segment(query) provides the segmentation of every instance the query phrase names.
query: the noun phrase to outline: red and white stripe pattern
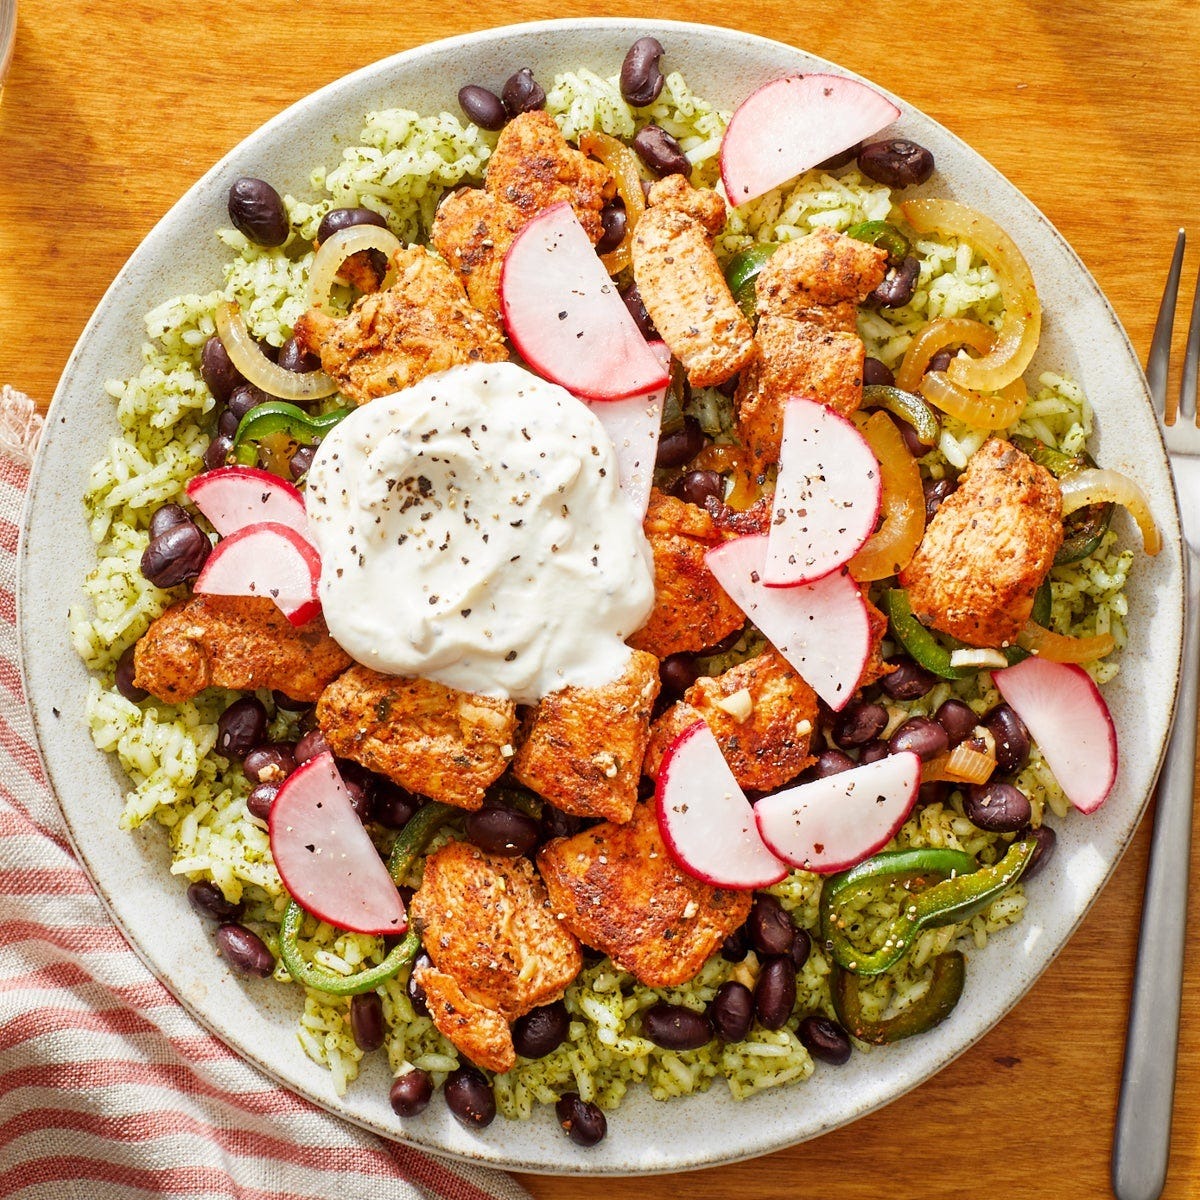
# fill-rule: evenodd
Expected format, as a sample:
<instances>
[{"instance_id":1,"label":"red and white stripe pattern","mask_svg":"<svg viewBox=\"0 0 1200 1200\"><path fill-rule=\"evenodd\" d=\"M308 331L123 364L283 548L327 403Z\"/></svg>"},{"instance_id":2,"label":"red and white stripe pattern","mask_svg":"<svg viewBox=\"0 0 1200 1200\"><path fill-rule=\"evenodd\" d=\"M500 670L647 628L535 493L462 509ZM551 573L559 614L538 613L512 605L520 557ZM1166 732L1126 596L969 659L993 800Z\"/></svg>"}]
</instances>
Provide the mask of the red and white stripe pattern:
<instances>
[{"instance_id":1,"label":"red and white stripe pattern","mask_svg":"<svg viewBox=\"0 0 1200 1200\"><path fill-rule=\"evenodd\" d=\"M29 467L0 452L0 1200L145 1200L149 1196L196 1200L355 1200L378 1197L390 1200L520 1200L528 1194L503 1173L445 1161L357 1129L270 1081L196 1023L142 964L104 911L70 846L36 751L18 673L15 608L17 534ZM7 389L0 396L0 447L12 421L10 405L25 400Z\"/></svg>"}]
</instances>

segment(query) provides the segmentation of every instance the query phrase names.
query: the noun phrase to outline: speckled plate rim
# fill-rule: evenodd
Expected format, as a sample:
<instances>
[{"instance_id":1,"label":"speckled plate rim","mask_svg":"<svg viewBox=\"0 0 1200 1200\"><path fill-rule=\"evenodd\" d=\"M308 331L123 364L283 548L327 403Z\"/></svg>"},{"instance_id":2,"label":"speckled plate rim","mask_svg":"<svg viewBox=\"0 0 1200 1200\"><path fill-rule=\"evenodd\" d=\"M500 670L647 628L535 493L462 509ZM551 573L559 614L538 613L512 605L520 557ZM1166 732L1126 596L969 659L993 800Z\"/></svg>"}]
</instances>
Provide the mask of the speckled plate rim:
<instances>
[{"instance_id":1,"label":"speckled plate rim","mask_svg":"<svg viewBox=\"0 0 1200 1200\"><path fill-rule=\"evenodd\" d=\"M1031 261L1048 316L1038 365L1064 369L1081 381L1097 408L1097 451L1104 464L1139 477L1167 543L1156 560L1143 559L1129 593L1134 620L1120 678L1106 691L1121 738L1122 762L1114 794L1097 814L1060 823L1059 851L1037 883L1025 921L972 956L963 1001L938 1031L884 1050L858 1054L840 1070L819 1065L813 1079L734 1103L719 1083L706 1093L664 1106L637 1089L611 1119L608 1139L586 1153L571 1145L544 1112L520 1124L499 1120L482 1132L464 1130L436 1103L419 1119L401 1123L385 1101L389 1074L377 1054L344 1098L334 1094L328 1072L307 1060L293 1036L299 1008L292 990L236 978L226 969L177 886L169 886L167 840L158 825L127 834L115 827L125 786L117 766L93 747L82 717L88 675L71 650L66 617L95 558L80 501L88 470L117 426L102 382L137 370L142 315L163 298L196 288L205 270L217 285L215 237L198 249L189 233L222 224L223 191L238 174L262 174L293 190L304 187L311 164L337 158L338 137L354 137L367 110L386 101L426 111L453 107L453 92L462 80L500 80L516 66L530 64L542 78L573 64L613 74L633 38L654 32L696 90L729 108L759 83L790 70L843 70L810 53L731 29L674 22L598 18L542 22L485 31L429 44L364 67L292 105L225 156L158 223L117 276L80 337L56 392L33 473L22 529L17 608L23 675L43 760L78 854L107 908L140 957L201 1023L273 1078L330 1111L379 1134L476 1163L542 1173L641 1174L707 1167L764 1154L834 1129L902 1096L976 1042L1018 1001L1057 954L1104 886L1137 828L1164 753L1179 678L1183 600L1178 508L1160 432L1137 360L1117 317L1076 255L1037 209L962 141L897 97L903 116L896 126L934 150L940 171L923 191L959 198L999 219ZM1139 544L1122 517L1127 544ZM1147 708L1146 695L1171 699Z\"/></svg>"}]
</instances>

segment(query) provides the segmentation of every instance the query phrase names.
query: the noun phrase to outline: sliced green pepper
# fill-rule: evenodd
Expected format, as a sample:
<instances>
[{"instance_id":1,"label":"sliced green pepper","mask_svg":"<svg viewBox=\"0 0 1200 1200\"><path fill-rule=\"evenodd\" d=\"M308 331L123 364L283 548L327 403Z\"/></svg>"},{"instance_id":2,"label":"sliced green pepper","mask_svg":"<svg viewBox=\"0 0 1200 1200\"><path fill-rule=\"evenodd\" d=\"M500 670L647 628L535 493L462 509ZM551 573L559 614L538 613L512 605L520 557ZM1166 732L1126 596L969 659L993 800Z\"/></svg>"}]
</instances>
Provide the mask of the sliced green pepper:
<instances>
[{"instance_id":1,"label":"sliced green pepper","mask_svg":"<svg viewBox=\"0 0 1200 1200\"><path fill-rule=\"evenodd\" d=\"M764 265L779 247L779 243L758 243L734 255L725 269L725 277L735 300L748 318L754 317L756 305L756 280Z\"/></svg>"},{"instance_id":2,"label":"sliced green pepper","mask_svg":"<svg viewBox=\"0 0 1200 1200\"><path fill-rule=\"evenodd\" d=\"M969 855L961 855L957 862L971 863L970 869L944 868L950 859L932 857L959 852L926 850L885 852L825 881L820 906L821 934L836 964L859 975L877 975L889 969L903 957L923 929L943 927L969 919L986 908L1016 882L1030 862L1037 848L1036 838L1028 837L1012 843L1004 857L990 867L978 869ZM914 892L890 927L884 944L877 950L865 951L853 945L846 933L845 909L855 907L851 902L886 885L900 883L913 887L935 873L943 874L942 881Z\"/></svg>"},{"instance_id":3,"label":"sliced green pepper","mask_svg":"<svg viewBox=\"0 0 1200 1200\"><path fill-rule=\"evenodd\" d=\"M879 220L860 222L846 231L848 237L882 247L887 251L889 266L898 266L910 252L910 242L893 224Z\"/></svg>"},{"instance_id":4,"label":"sliced green pepper","mask_svg":"<svg viewBox=\"0 0 1200 1200\"><path fill-rule=\"evenodd\" d=\"M965 981L965 960L962 952L952 951L938 956L933 960L931 977L927 991L923 996L890 1018L870 1019L863 1016L859 978L854 974L834 964L831 976L831 999L839 1022L855 1039L875 1045L883 1045L925 1032L942 1022L959 1002Z\"/></svg>"},{"instance_id":5,"label":"sliced green pepper","mask_svg":"<svg viewBox=\"0 0 1200 1200\"><path fill-rule=\"evenodd\" d=\"M351 976L343 976L306 960L300 953L298 942L299 931L305 912L295 900L290 900L285 911L280 930L279 946L281 958L293 979L315 989L335 995L353 995L372 990L395 975L415 958L421 947L420 939L415 931L410 931L405 938L392 949L381 963Z\"/></svg>"},{"instance_id":6,"label":"sliced green pepper","mask_svg":"<svg viewBox=\"0 0 1200 1200\"><path fill-rule=\"evenodd\" d=\"M400 886L414 862L440 827L457 811L454 807L431 800L418 810L405 825L394 842L387 864L389 873L393 881Z\"/></svg>"},{"instance_id":7,"label":"sliced green pepper","mask_svg":"<svg viewBox=\"0 0 1200 1200\"><path fill-rule=\"evenodd\" d=\"M868 385L863 388L863 408L883 408L904 420L913 427L922 445L932 446L937 443L940 433L940 422L933 410L920 396L895 387L884 385Z\"/></svg>"},{"instance_id":8,"label":"sliced green pepper","mask_svg":"<svg viewBox=\"0 0 1200 1200\"><path fill-rule=\"evenodd\" d=\"M319 440L355 409L345 406L320 416L314 416L295 405L281 400L271 400L255 406L240 421L233 443L235 452L269 435L282 432L301 444Z\"/></svg>"}]
</instances>

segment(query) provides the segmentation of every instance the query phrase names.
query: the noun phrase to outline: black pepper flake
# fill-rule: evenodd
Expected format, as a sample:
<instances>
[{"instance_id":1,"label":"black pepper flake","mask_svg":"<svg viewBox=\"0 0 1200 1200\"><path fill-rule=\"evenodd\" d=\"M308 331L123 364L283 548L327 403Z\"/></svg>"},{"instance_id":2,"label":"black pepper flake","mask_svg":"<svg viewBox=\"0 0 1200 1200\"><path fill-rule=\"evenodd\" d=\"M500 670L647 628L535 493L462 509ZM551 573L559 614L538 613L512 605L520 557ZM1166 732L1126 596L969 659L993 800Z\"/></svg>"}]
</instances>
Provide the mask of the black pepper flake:
<instances>
[{"instance_id":1,"label":"black pepper flake","mask_svg":"<svg viewBox=\"0 0 1200 1200\"><path fill-rule=\"evenodd\" d=\"M510 650L505 656L505 662L512 662L517 658L518 654L516 650Z\"/></svg>"},{"instance_id":2,"label":"black pepper flake","mask_svg":"<svg viewBox=\"0 0 1200 1200\"><path fill-rule=\"evenodd\" d=\"M465 618L469 617L472 611L472 608L466 608L461 611L461 617Z\"/></svg>"}]
</instances>

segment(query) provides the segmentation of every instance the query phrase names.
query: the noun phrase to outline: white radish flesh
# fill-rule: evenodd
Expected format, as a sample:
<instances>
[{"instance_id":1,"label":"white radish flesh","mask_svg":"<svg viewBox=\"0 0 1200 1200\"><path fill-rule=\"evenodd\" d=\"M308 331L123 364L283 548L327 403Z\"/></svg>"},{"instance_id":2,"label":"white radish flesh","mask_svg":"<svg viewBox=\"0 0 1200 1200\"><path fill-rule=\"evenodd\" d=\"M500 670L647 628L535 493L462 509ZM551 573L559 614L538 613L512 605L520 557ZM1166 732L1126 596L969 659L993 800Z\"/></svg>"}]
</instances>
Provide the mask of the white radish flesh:
<instances>
[{"instance_id":1,"label":"white radish flesh","mask_svg":"<svg viewBox=\"0 0 1200 1200\"><path fill-rule=\"evenodd\" d=\"M201 473L192 478L187 485L188 496L223 538L248 525L269 522L286 525L307 536L307 517L303 495L294 485L269 472L253 467L232 465Z\"/></svg>"}]
</instances>

